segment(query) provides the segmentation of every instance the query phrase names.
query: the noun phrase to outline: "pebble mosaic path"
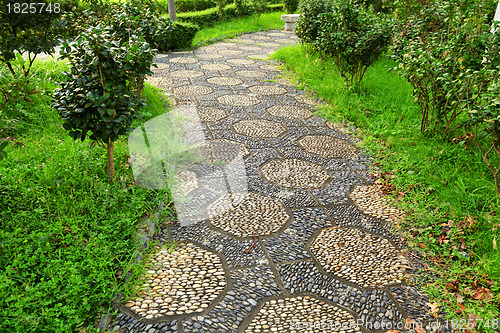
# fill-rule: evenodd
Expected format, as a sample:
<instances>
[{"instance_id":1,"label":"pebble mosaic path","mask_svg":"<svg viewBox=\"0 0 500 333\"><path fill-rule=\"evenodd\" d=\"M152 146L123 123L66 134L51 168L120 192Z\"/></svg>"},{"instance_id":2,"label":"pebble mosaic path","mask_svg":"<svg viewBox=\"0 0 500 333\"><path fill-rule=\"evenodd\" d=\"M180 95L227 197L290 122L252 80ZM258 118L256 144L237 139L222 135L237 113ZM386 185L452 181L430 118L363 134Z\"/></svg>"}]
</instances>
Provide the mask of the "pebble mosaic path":
<instances>
[{"instance_id":1,"label":"pebble mosaic path","mask_svg":"<svg viewBox=\"0 0 500 333\"><path fill-rule=\"evenodd\" d=\"M280 70L276 63L264 59L280 47L299 42L292 32L270 31L250 34L192 51L163 54L156 58L158 67L149 81L167 92L178 105L196 106L208 143L205 155L231 160L231 144L238 143L235 149L242 152L248 180L248 193L223 195L210 203L206 221L183 227L176 221L162 227L156 237L160 242L148 265L139 293L121 303L118 315L108 327L109 332L136 332L147 333L172 332L383 332L395 327L402 331L413 331L394 326L408 318L419 323L436 322L427 305L428 297L409 283L423 265L406 251L404 242L394 231L397 220L403 216L378 190L370 177L371 159L355 146L356 138L350 136L344 128L314 116L316 101L280 78ZM177 176L189 179L187 191L198 191L196 172L187 171ZM170 250L164 245L174 240L181 245ZM423 330L436 331L437 327L426 324ZM223 207L235 203L229 210Z\"/></svg>"}]
</instances>

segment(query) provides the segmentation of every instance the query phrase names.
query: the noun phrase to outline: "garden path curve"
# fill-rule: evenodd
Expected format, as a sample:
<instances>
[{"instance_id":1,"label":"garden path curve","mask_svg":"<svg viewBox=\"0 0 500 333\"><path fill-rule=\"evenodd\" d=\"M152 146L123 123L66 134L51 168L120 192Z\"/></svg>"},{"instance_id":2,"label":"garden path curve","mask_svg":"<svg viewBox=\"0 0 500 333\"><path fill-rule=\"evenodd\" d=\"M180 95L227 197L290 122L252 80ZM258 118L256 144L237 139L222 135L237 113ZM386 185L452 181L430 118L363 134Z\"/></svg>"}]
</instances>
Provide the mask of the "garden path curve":
<instances>
[{"instance_id":1,"label":"garden path curve","mask_svg":"<svg viewBox=\"0 0 500 333\"><path fill-rule=\"evenodd\" d=\"M356 139L343 132L341 127L314 116L315 101L279 77L280 70L277 64L263 59L281 46L297 43L295 34L282 31L269 31L243 35L232 40L186 52L175 52L159 55L156 60L158 66L150 82L171 94L179 106L192 104L197 108L207 141L237 142L243 151L248 191L241 194L233 193L217 199L209 209L239 198L231 208L192 225L182 226L178 222L162 227L158 237L161 242L178 241L182 244L173 251L158 247L144 279L141 295L121 305L119 314L108 330L115 332L349 332L387 331L393 325L409 318L420 323L435 319L428 311L428 298L415 287L405 282L422 267L418 259L405 251L404 241L391 231L400 214L379 191L370 178L371 159L354 146Z\"/></svg>"}]
</instances>

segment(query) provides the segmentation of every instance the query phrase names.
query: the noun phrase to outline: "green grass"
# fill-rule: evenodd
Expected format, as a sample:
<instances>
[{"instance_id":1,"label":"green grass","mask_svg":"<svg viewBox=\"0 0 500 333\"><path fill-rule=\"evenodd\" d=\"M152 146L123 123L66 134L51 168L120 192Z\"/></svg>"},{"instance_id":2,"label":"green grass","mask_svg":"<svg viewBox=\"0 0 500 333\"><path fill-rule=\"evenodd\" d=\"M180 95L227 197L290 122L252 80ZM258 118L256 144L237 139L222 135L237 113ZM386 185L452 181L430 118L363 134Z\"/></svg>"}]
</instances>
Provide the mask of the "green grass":
<instances>
[{"instance_id":1,"label":"green grass","mask_svg":"<svg viewBox=\"0 0 500 333\"><path fill-rule=\"evenodd\" d=\"M93 331L101 311L112 301L118 292L126 292L130 287L119 278L127 272L141 269L134 262L137 246L134 236L138 225L138 218L156 209L161 197L161 192L142 189L137 187L128 164L128 154L126 137L116 143L115 158L117 181L111 185L107 180L106 151L100 148L90 149L88 142L73 141L62 127L60 116L50 108L51 94L58 81L63 79L62 70L67 69L66 62L48 61L36 64L39 93L33 96L33 103L21 102L7 112L10 117L16 117L15 132L6 150L8 155L0 164L0 332L68 332L79 330ZM146 120L164 112L165 106L156 89L146 87L145 94L149 105L142 111Z\"/></svg>"},{"instance_id":2,"label":"green grass","mask_svg":"<svg viewBox=\"0 0 500 333\"><path fill-rule=\"evenodd\" d=\"M222 40L234 37L237 35L242 33L259 31L261 29L266 30L275 29L282 30L285 24L281 20L281 15L286 13L284 12L274 12L272 13L263 13L257 23L253 16L225 22L212 27L201 29L196 35L193 42L193 45L199 45L216 42Z\"/></svg>"},{"instance_id":3,"label":"green grass","mask_svg":"<svg viewBox=\"0 0 500 333\"><path fill-rule=\"evenodd\" d=\"M361 146L371 151L376 156L381 169L381 175L388 179L400 204L409 214L409 219L400 225L407 236L410 248L426 248L426 255L441 278L426 287L448 309L450 317L457 316L454 312L457 307L457 297L460 292L464 298L463 305L485 319L500 315L500 289L498 281L500 277L500 248L493 243L500 241L500 232L493 223L500 223L497 216L500 206L492 177L477 150L460 144L455 145L449 140L423 136L420 132L420 112L412 94L412 87L394 71L388 71L397 65L387 58L382 58L368 70L358 93L347 90L331 59L325 61L301 46L280 49L273 57L285 63L301 88L314 92L328 104L319 110L318 114L333 121L347 121L358 126L363 138ZM491 289L495 296L487 301L474 300L470 295L480 286ZM444 285L450 281L458 286L459 292L454 293Z\"/></svg>"}]
</instances>

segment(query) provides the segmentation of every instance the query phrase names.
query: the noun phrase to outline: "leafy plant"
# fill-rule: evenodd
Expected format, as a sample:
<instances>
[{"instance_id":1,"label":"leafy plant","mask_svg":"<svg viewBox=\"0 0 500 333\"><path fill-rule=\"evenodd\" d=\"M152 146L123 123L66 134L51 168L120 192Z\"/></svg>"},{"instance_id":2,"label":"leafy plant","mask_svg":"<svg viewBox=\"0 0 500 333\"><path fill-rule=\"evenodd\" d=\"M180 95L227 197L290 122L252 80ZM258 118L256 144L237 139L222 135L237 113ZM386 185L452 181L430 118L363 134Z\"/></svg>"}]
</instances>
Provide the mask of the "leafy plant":
<instances>
[{"instance_id":1,"label":"leafy plant","mask_svg":"<svg viewBox=\"0 0 500 333\"><path fill-rule=\"evenodd\" d=\"M234 0L235 7L236 13L238 16L242 16L247 14L248 12L248 6L246 2L246 0Z\"/></svg>"},{"instance_id":2,"label":"leafy plant","mask_svg":"<svg viewBox=\"0 0 500 333\"><path fill-rule=\"evenodd\" d=\"M488 86L486 91L481 92L479 99L474 108L468 110L470 117L469 129L471 129L473 133L465 138L473 141L480 150L484 161L487 165L494 178L497 193L500 197L500 183L499 179L500 167L500 77L497 75L500 70L500 66L497 66L496 71L489 72L495 76L493 82Z\"/></svg>"},{"instance_id":3,"label":"leafy plant","mask_svg":"<svg viewBox=\"0 0 500 333\"><path fill-rule=\"evenodd\" d=\"M296 12L299 4L299 0L285 0L283 1L285 10L288 14L292 14Z\"/></svg>"},{"instance_id":4,"label":"leafy plant","mask_svg":"<svg viewBox=\"0 0 500 333\"><path fill-rule=\"evenodd\" d=\"M217 9L219 13L223 13L225 8L228 3L227 0L215 0L216 6L217 4Z\"/></svg>"},{"instance_id":5,"label":"leafy plant","mask_svg":"<svg viewBox=\"0 0 500 333\"><path fill-rule=\"evenodd\" d=\"M176 10L179 12L188 12L206 10L204 9L212 8L216 6L216 2L213 0L178 0L175 2Z\"/></svg>"},{"instance_id":6,"label":"leafy plant","mask_svg":"<svg viewBox=\"0 0 500 333\"><path fill-rule=\"evenodd\" d=\"M267 8L268 0L255 0L253 1L254 17L255 23L258 23L260 16L265 12L266 8Z\"/></svg>"},{"instance_id":7,"label":"leafy plant","mask_svg":"<svg viewBox=\"0 0 500 333\"><path fill-rule=\"evenodd\" d=\"M491 27L488 21L489 14L481 4L463 8L456 1L450 0L432 6L427 9L429 14L409 22L402 28L394 45L394 56L399 62L400 73L407 78L414 88L414 94L421 109L422 118L421 123L421 132L426 133L439 133L446 136L462 126L464 122L456 122L460 119L466 121L465 112L469 109L475 109L477 104L481 102L480 93L485 90L494 77L490 73L498 73L495 66L500 60L498 53L487 51L499 48L493 42Z\"/></svg>"},{"instance_id":8,"label":"leafy plant","mask_svg":"<svg viewBox=\"0 0 500 333\"><path fill-rule=\"evenodd\" d=\"M341 0L328 4L320 4L310 1L301 8L309 13L303 15L316 15L315 18L307 18L299 21L297 30L302 42L311 44L318 51L322 54L333 58L336 66L349 87L359 85L368 67L376 61L389 45L392 27L391 22L373 14L348 0Z\"/></svg>"},{"instance_id":9,"label":"leafy plant","mask_svg":"<svg viewBox=\"0 0 500 333\"><path fill-rule=\"evenodd\" d=\"M295 32L303 44L312 46L318 37L320 29L323 23L319 18L320 14L326 13L331 11L334 4L333 0L302 0L299 5L299 11L301 14L296 24Z\"/></svg>"},{"instance_id":10,"label":"leafy plant","mask_svg":"<svg viewBox=\"0 0 500 333\"><path fill-rule=\"evenodd\" d=\"M11 63L16 57L15 53L28 54L28 62L21 67L24 74L28 75L37 54L42 53L53 53L54 49L58 42L57 39L61 32L61 27L59 19L62 14L59 6L54 5L59 3L48 1L24 1L30 10L35 9L35 13L25 14L16 13L16 5L19 6L19 2L12 0L5 0L0 10L0 62L7 66L13 76L16 72ZM44 11L40 10L41 6L37 3L44 4ZM46 11L50 4L51 11Z\"/></svg>"},{"instance_id":11,"label":"leafy plant","mask_svg":"<svg viewBox=\"0 0 500 333\"><path fill-rule=\"evenodd\" d=\"M129 126L137 115L137 110L145 104L139 98L143 80L145 75L151 75L150 66L153 60L154 52L142 37L131 35L130 40L120 45L120 39L111 29L98 26L90 29L83 33L77 41L71 44L63 43L62 56L69 59L71 64L71 72L67 73L68 80L62 83L60 88L56 89L53 95L53 108L58 111L64 122L63 126L74 140L79 139L83 141L88 137L101 146L106 148L108 157L108 168L110 181L114 181L114 161L113 157L114 143L119 137L130 130Z\"/></svg>"}]
</instances>

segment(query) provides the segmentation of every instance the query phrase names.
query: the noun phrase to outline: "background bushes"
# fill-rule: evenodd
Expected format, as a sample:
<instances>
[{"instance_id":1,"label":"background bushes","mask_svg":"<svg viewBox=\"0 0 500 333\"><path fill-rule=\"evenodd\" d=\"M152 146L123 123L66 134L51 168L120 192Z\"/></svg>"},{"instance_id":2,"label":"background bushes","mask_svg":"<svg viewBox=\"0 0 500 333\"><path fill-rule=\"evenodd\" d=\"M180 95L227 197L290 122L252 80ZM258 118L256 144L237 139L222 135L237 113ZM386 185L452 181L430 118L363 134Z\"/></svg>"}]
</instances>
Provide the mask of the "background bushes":
<instances>
[{"instance_id":1,"label":"background bushes","mask_svg":"<svg viewBox=\"0 0 500 333\"><path fill-rule=\"evenodd\" d=\"M209 27L219 22L234 19L246 15L248 15L254 12L254 7L250 4L241 2L241 3L227 5L223 11L219 11L219 8L212 8L202 11L197 12L181 13L177 15L180 21L187 22L197 25L201 28L205 27ZM268 4L265 8L265 12L281 11L283 8L283 4Z\"/></svg>"},{"instance_id":2,"label":"background bushes","mask_svg":"<svg viewBox=\"0 0 500 333\"><path fill-rule=\"evenodd\" d=\"M321 54L332 58L340 73L349 87L359 85L368 67L376 61L389 45L392 32L392 23L388 20L374 14L349 0L341 0L332 2L313 0L306 0L301 7L303 13L297 24L297 34L302 42L310 45Z\"/></svg>"},{"instance_id":3,"label":"background bushes","mask_svg":"<svg viewBox=\"0 0 500 333\"><path fill-rule=\"evenodd\" d=\"M215 7L217 3L213 0L177 0L175 3L176 7L176 11L181 13L182 12L201 11L206 9Z\"/></svg>"}]
</instances>

